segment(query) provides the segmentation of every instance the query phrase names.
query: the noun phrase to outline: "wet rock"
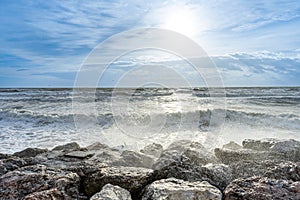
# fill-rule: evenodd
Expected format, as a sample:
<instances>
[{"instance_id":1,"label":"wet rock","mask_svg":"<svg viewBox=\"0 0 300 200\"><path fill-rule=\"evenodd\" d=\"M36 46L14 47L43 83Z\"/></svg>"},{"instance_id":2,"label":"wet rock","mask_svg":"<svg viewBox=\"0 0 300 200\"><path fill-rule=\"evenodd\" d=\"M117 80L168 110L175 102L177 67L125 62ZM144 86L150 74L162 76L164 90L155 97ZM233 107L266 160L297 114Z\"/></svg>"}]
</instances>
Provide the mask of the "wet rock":
<instances>
[{"instance_id":1,"label":"wet rock","mask_svg":"<svg viewBox=\"0 0 300 200\"><path fill-rule=\"evenodd\" d=\"M10 157L9 158L0 160L0 176L10 171L12 171L19 168L20 167L22 167L28 164L27 163L24 159L17 157L12 157L14 156Z\"/></svg>"},{"instance_id":2,"label":"wet rock","mask_svg":"<svg viewBox=\"0 0 300 200\"><path fill-rule=\"evenodd\" d=\"M146 187L145 192L142 199L145 200L171 199L182 200L206 199L215 200L222 200L222 195L221 191L216 188L205 181L201 182L193 182L193 183L173 178L168 179L163 179L152 183Z\"/></svg>"},{"instance_id":3,"label":"wet rock","mask_svg":"<svg viewBox=\"0 0 300 200\"><path fill-rule=\"evenodd\" d=\"M243 147L245 148L262 151L268 151L273 153L282 154L285 156L281 157L280 158L280 159L297 162L300 161L300 142L292 139L288 140L280 140L271 138L267 138L267 139L256 140L252 140L248 139L243 141Z\"/></svg>"},{"instance_id":4,"label":"wet rock","mask_svg":"<svg viewBox=\"0 0 300 200\"><path fill-rule=\"evenodd\" d=\"M108 145L100 143L101 142L96 142L86 147L86 149L90 151L95 150L96 151L106 149L110 149Z\"/></svg>"},{"instance_id":5,"label":"wet rock","mask_svg":"<svg viewBox=\"0 0 300 200\"><path fill-rule=\"evenodd\" d=\"M227 185L229 184L232 179L232 170L229 166L222 164L208 164L202 167L204 170L205 173L201 176L203 177L207 177L209 182L220 189L220 190L224 190Z\"/></svg>"},{"instance_id":6,"label":"wet rock","mask_svg":"<svg viewBox=\"0 0 300 200\"><path fill-rule=\"evenodd\" d=\"M230 167L232 168L233 179L241 178L245 178L255 176L261 176L278 179L283 179L287 180L300 181L300 163L295 163L287 161L282 161L284 162L279 161L269 160L260 161L246 160L247 161L242 161L234 163L231 163Z\"/></svg>"},{"instance_id":7,"label":"wet rock","mask_svg":"<svg viewBox=\"0 0 300 200\"><path fill-rule=\"evenodd\" d=\"M151 168L154 162L154 159L144 154L132 151L130 151L126 150L122 152L121 157L120 159L112 163L113 166L123 166L134 167L138 167Z\"/></svg>"},{"instance_id":8,"label":"wet rock","mask_svg":"<svg viewBox=\"0 0 300 200\"><path fill-rule=\"evenodd\" d=\"M192 166L186 163L180 162L182 163L176 162L170 165L158 170L155 170L153 174L154 180L170 178L172 177L183 180L192 182L197 181L206 181L215 186L221 190L224 190L226 186L230 183L232 176L231 168L226 165L222 164L208 164L204 166Z\"/></svg>"},{"instance_id":9,"label":"wet rock","mask_svg":"<svg viewBox=\"0 0 300 200\"><path fill-rule=\"evenodd\" d=\"M6 154L4 154L0 153L0 159L6 159L10 157L10 155Z\"/></svg>"},{"instance_id":10,"label":"wet rock","mask_svg":"<svg viewBox=\"0 0 300 200\"><path fill-rule=\"evenodd\" d=\"M73 158L84 159L92 157L92 156L95 154L87 151L73 151L71 152L64 155L64 156Z\"/></svg>"},{"instance_id":11,"label":"wet rock","mask_svg":"<svg viewBox=\"0 0 300 200\"><path fill-rule=\"evenodd\" d=\"M218 159L223 163L226 164L230 164L234 162L244 161L247 160L258 160L256 161L263 160L283 160L285 159L285 155L281 153L276 152L264 151L260 151L249 149L243 149L235 150L215 148L215 154Z\"/></svg>"},{"instance_id":12,"label":"wet rock","mask_svg":"<svg viewBox=\"0 0 300 200\"><path fill-rule=\"evenodd\" d=\"M224 192L225 200L239 200L243 199L244 200L269 200L280 199L291 200L300 199L300 182L296 182L285 180L280 180L272 179L264 177L251 177L244 179L237 179L230 183L227 187Z\"/></svg>"},{"instance_id":13,"label":"wet rock","mask_svg":"<svg viewBox=\"0 0 300 200\"><path fill-rule=\"evenodd\" d=\"M26 149L19 152L14 153L13 155L19 157L23 158L34 157L38 155L39 154L41 154L48 151L47 149L33 148L26 148Z\"/></svg>"},{"instance_id":14,"label":"wet rock","mask_svg":"<svg viewBox=\"0 0 300 200\"><path fill-rule=\"evenodd\" d=\"M74 173L70 173L52 169L50 169L43 165L35 165L33 166L29 166L23 167L5 174L0 177L0 197L4 199L22 199L26 196L32 193L44 191L57 188L56 189L63 193L65 198L77 198L79 191L79 187L80 181L78 175Z\"/></svg>"},{"instance_id":15,"label":"wet rock","mask_svg":"<svg viewBox=\"0 0 300 200\"><path fill-rule=\"evenodd\" d=\"M117 166L119 167L106 167L98 169L98 171L90 174L86 177L83 183L83 188L85 193L90 196L100 191L103 186L109 183L113 185L116 185L128 190L134 195L138 195L139 191L144 187L151 181L151 177L153 173L153 170L144 168Z\"/></svg>"},{"instance_id":16,"label":"wet rock","mask_svg":"<svg viewBox=\"0 0 300 200\"><path fill-rule=\"evenodd\" d=\"M238 144L233 141L230 141L230 142L224 145L223 145L222 149L237 150L239 150L243 148L242 146Z\"/></svg>"},{"instance_id":17,"label":"wet rock","mask_svg":"<svg viewBox=\"0 0 300 200\"><path fill-rule=\"evenodd\" d=\"M245 139L242 143L243 147L249 149L261 151L269 151L272 146L277 142L279 142L279 140L272 138L264 138L266 139L257 140L249 139Z\"/></svg>"},{"instance_id":18,"label":"wet rock","mask_svg":"<svg viewBox=\"0 0 300 200\"><path fill-rule=\"evenodd\" d=\"M171 144L167 149L163 151L160 157L154 164L152 168L156 170L164 167L169 165L174 162L186 162L191 164L192 165L204 165L210 163L217 163L218 161L216 157L209 151L203 147L200 143L196 142L192 142L187 140L181 140Z\"/></svg>"},{"instance_id":19,"label":"wet rock","mask_svg":"<svg viewBox=\"0 0 300 200\"><path fill-rule=\"evenodd\" d=\"M102 189L102 190L91 197L90 200L131 200L131 197L130 192L118 186L115 186L110 184L106 184Z\"/></svg>"},{"instance_id":20,"label":"wet rock","mask_svg":"<svg viewBox=\"0 0 300 200\"><path fill-rule=\"evenodd\" d=\"M152 169L157 170L158 170L171 164L175 162L181 162L181 158L182 152L181 152L177 150L164 150L161 155L159 159L153 164Z\"/></svg>"},{"instance_id":21,"label":"wet rock","mask_svg":"<svg viewBox=\"0 0 300 200\"><path fill-rule=\"evenodd\" d=\"M118 151L110 149L101 149L103 150L99 150L89 151L92 152L96 155L88 159L89 161L97 163L104 163L111 166L113 165L113 163L121 159L121 153Z\"/></svg>"},{"instance_id":22,"label":"wet rock","mask_svg":"<svg viewBox=\"0 0 300 200\"><path fill-rule=\"evenodd\" d=\"M73 143L68 143L64 145L57 146L52 149L52 151L71 151L80 150L80 148L79 144L75 143L77 142L71 142Z\"/></svg>"},{"instance_id":23,"label":"wet rock","mask_svg":"<svg viewBox=\"0 0 300 200\"><path fill-rule=\"evenodd\" d=\"M151 144L150 144L146 146L142 149L139 151L145 154L153 156L158 158L158 156L159 158L163 150L163 146L159 144L153 143Z\"/></svg>"}]
</instances>

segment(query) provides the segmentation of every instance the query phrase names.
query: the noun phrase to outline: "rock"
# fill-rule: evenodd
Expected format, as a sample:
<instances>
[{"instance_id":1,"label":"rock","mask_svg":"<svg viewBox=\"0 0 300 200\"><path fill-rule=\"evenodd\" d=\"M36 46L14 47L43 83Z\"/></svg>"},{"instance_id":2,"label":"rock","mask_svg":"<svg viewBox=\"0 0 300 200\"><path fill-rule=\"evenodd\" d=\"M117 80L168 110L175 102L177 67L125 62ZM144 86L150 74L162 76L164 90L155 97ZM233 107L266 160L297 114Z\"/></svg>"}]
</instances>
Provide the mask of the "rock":
<instances>
[{"instance_id":1,"label":"rock","mask_svg":"<svg viewBox=\"0 0 300 200\"><path fill-rule=\"evenodd\" d=\"M276 152L264 151L260 151L249 149L245 149L233 150L216 148L215 150L215 154L218 159L223 163L228 165L229 164L235 162L243 161L248 160L258 160L256 161L265 160L283 160L285 159L285 155L281 153Z\"/></svg>"},{"instance_id":2,"label":"rock","mask_svg":"<svg viewBox=\"0 0 300 200\"><path fill-rule=\"evenodd\" d=\"M181 158L182 152L181 152L177 150L164 150L161 155L159 159L153 164L152 169L157 170L158 170L171 164L175 162L180 162L181 160Z\"/></svg>"},{"instance_id":3,"label":"rock","mask_svg":"<svg viewBox=\"0 0 300 200\"><path fill-rule=\"evenodd\" d=\"M75 143L77 142L71 142L73 143L68 143L64 145L57 146L52 149L52 151L73 151L80 150L80 148L79 144Z\"/></svg>"},{"instance_id":4,"label":"rock","mask_svg":"<svg viewBox=\"0 0 300 200\"><path fill-rule=\"evenodd\" d=\"M63 199L67 197L60 191L56 188L52 189L46 190L45 191L35 192L26 196L24 199L25 200L41 200L58 199Z\"/></svg>"},{"instance_id":5,"label":"rock","mask_svg":"<svg viewBox=\"0 0 300 200\"><path fill-rule=\"evenodd\" d=\"M232 141L231 141L227 144L223 145L222 149L237 150L239 150L243 148L242 146Z\"/></svg>"},{"instance_id":6,"label":"rock","mask_svg":"<svg viewBox=\"0 0 300 200\"><path fill-rule=\"evenodd\" d=\"M292 139L286 140L280 140L271 138L267 138L267 139L256 140L252 140L248 139L243 141L243 147L245 148L262 151L269 151L275 153L282 154L284 155L282 159L290 161L294 161L296 162L300 161L300 142Z\"/></svg>"},{"instance_id":7,"label":"rock","mask_svg":"<svg viewBox=\"0 0 300 200\"><path fill-rule=\"evenodd\" d=\"M3 199L22 199L26 196L32 193L45 191L52 189L56 189L61 192L64 196L64 198L77 198L79 193L79 188L80 180L78 175L74 173L70 173L52 169L50 169L43 165L34 165L20 168L17 170L12 171L5 174L0 177L0 197ZM34 198L29 196L28 198ZM36 194L40 195L41 193Z\"/></svg>"},{"instance_id":8,"label":"rock","mask_svg":"<svg viewBox=\"0 0 300 200\"><path fill-rule=\"evenodd\" d=\"M87 151L73 151L71 152L70 152L64 155L64 156L73 158L84 159L92 157L92 156L95 154Z\"/></svg>"},{"instance_id":9,"label":"rock","mask_svg":"<svg viewBox=\"0 0 300 200\"><path fill-rule=\"evenodd\" d=\"M121 153L118 151L117 151L110 149L104 149L100 150L94 150L90 152L93 152L95 155L87 160L96 163L104 163L111 166L116 162L121 159Z\"/></svg>"},{"instance_id":10,"label":"rock","mask_svg":"<svg viewBox=\"0 0 300 200\"><path fill-rule=\"evenodd\" d=\"M216 157L199 143L197 142L193 142L186 140L181 140L171 144L167 149L163 151L160 157L154 164L152 168L156 170L164 167L169 165L174 162L187 162L191 164L192 165L204 165L210 163L217 163L218 161Z\"/></svg>"},{"instance_id":11,"label":"rock","mask_svg":"<svg viewBox=\"0 0 300 200\"><path fill-rule=\"evenodd\" d=\"M158 158L158 156L159 158L163 150L163 146L159 144L153 143L148 145L147 146L140 150L140 152L145 153L143 154L151 155Z\"/></svg>"},{"instance_id":12,"label":"rock","mask_svg":"<svg viewBox=\"0 0 300 200\"><path fill-rule=\"evenodd\" d=\"M148 186L146 187L145 192L142 198L144 200L152 200L165 199L188 200L195 200L193 199L206 200L208 199L213 200L222 200L222 195L221 191L216 188L205 181L201 182L193 182L193 183L173 178L168 178L170 179L165 179L153 182Z\"/></svg>"},{"instance_id":13,"label":"rock","mask_svg":"<svg viewBox=\"0 0 300 200\"><path fill-rule=\"evenodd\" d=\"M153 170L144 168L130 167L116 166L118 167L106 167L98 169L98 171L90 174L84 179L83 184L83 188L85 193L89 196L91 196L96 193L100 191L103 186L109 183L113 185L119 186L130 191L132 195L137 195L146 185L150 183L152 178Z\"/></svg>"},{"instance_id":14,"label":"rock","mask_svg":"<svg viewBox=\"0 0 300 200\"><path fill-rule=\"evenodd\" d=\"M24 158L29 157L33 157L37 156L37 155L48 151L47 149L33 148L26 148L26 149L19 152L14 153L13 155L19 157Z\"/></svg>"},{"instance_id":15,"label":"rock","mask_svg":"<svg viewBox=\"0 0 300 200\"><path fill-rule=\"evenodd\" d=\"M231 168L230 169L227 165L221 164L208 164L204 166L193 166L186 163L181 162L177 162L158 170L155 170L153 174L154 180L164 179L173 177L179 179L192 182L197 181L206 181L215 186L221 190L224 190L226 187L230 182L232 177Z\"/></svg>"},{"instance_id":16,"label":"rock","mask_svg":"<svg viewBox=\"0 0 300 200\"><path fill-rule=\"evenodd\" d=\"M300 199L300 182L294 182L286 180L280 180L272 179L264 177L251 177L244 179L237 179L230 183L227 187L224 192L225 200L241 200L239 199L248 200L267 200L280 199L291 200Z\"/></svg>"},{"instance_id":17,"label":"rock","mask_svg":"<svg viewBox=\"0 0 300 200\"><path fill-rule=\"evenodd\" d=\"M115 186L110 184L106 184L102 189L102 190L91 197L90 200L131 200L131 197L130 192L118 186Z\"/></svg>"},{"instance_id":18,"label":"rock","mask_svg":"<svg viewBox=\"0 0 300 200\"><path fill-rule=\"evenodd\" d=\"M204 166L201 168L206 169L205 172L202 176L208 178L208 182L210 180L212 181L210 183L217 187L221 190L224 190L227 185L229 184L232 179L232 170L228 165L220 164L208 164Z\"/></svg>"},{"instance_id":19,"label":"rock","mask_svg":"<svg viewBox=\"0 0 300 200\"><path fill-rule=\"evenodd\" d=\"M101 142L96 142L86 147L86 149L90 150L88 151L94 150L99 151L97 150L110 149L108 145L100 143Z\"/></svg>"},{"instance_id":20,"label":"rock","mask_svg":"<svg viewBox=\"0 0 300 200\"><path fill-rule=\"evenodd\" d=\"M154 159L144 154L138 153L134 151L133 151L126 150L122 152L121 157L120 159L112 163L113 166L123 166L134 167L138 167L151 168L154 162Z\"/></svg>"},{"instance_id":21,"label":"rock","mask_svg":"<svg viewBox=\"0 0 300 200\"><path fill-rule=\"evenodd\" d=\"M270 149L275 143L279 141L279 140L272 138L267 138L259 140L247 139L242 142L243 147L249 149L261 151L269 151Z\"/></svg>"},{"instance_id":22,"label":"rock","mask_svg":"<svg viewBox=\"0 0 300 200\"><path fill-rule=\"evenodd\" d=\"M276 164L271 165L265 173L264 176L271 178L278 179L290 180L295 181L300 181L300 163L295 163L287 161L285 162L283 162Z\"/></svg>"},{"instance_id":23,"label":"rock","mask_svg":"<svg viewBox=\"0 0 300 200\"><path fill-rule=\"evenodd\" d=\"M27 163L24 159L17 157L13 157L13 156L11 157L6 159L0 160L0 176L10 171L12 171L19 168L20 167L22 167L28 164Z\"/></svg>"},{"instance_id":24,"label":"rock","mask_svg":"<svg viewBox=\"0 0 300 200\"><path fill-rule=\"evenodd\" d=\"M0 153L0 161L2 159L6 159L10 157L10 155L6 154L4 154Z\"/></svg>"},{"instance_id":25,"label":"rock","mask_svg":"<svg viewBox=\"0 0 300 200\"><path fill-rule=\"evenodd\" d=\"M272 160L256 161L250 160L242 161L229 164L232 169L233 179L241 178L245 178L255 176L261 176L278 179L283 179L287 180L300 181L300 163L295 163L287 161L280 162Z\"/></svg>"}]
</instances>

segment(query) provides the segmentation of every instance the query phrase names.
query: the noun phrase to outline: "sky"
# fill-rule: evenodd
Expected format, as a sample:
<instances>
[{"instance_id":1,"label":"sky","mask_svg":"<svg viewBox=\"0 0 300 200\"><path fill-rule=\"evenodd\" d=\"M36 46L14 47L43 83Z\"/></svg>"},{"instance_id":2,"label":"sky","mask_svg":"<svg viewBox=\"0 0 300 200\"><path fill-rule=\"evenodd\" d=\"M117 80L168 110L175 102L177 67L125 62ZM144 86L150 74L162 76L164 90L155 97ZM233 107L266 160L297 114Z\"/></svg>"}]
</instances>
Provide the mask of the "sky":
<instances>
[{"instance_id":1,"label":"sky","mask_svg":"<svg viewBox=\"0 0 300 200\"><path fill-rule=\"evenodd\" d=\"M109 1L83 0L46 1L42 0L0 0L0 87L72 87L77 74L90 52L98 45L104 42L116 34L140 28L160 28L174 31L184 35L197 43L210 57L215 64L218 72L225 86L300 86L300 5L299 0L248 1L244 0L214 0L210 1L194 0L167 1L155 0L151 1L129 0L124 1L116 0ZM138 66L141 56L133 61L131 55L131 61L128 65L122 64L122 70L130 69L132 65ZM106 76L103 84L110 86L108 82L117 77L112 69ZM160 62L174 67L179 66L180 62L172 58ZM141 57L149 62L149 56L153 59L155 54ZM120 61L113 65L120 68Z\"/></svg>"}]
</instances>

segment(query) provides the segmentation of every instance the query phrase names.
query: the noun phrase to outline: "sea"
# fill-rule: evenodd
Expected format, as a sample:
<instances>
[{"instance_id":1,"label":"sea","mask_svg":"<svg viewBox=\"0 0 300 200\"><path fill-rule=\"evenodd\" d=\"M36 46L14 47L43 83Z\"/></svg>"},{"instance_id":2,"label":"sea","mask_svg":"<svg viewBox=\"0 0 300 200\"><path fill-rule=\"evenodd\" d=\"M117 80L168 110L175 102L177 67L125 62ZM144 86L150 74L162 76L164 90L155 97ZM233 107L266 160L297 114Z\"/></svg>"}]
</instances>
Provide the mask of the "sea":
<instances>
[{"instance_id":1,"label":"sea","mask_svg":"<svg viewBox=\"0 0 300 200\"><path fill-rule=\"evenodd\" d=\"M246 138L255 139L268 138L291 139L300 140L300 87L232 87L230 88L95 88L82 88L78 89L66 88L6 88L0 89L0 153L12 153L30 147L49 148L70 142L76 142L82 146L86 146L96 142L101 142L120 149L132 149L137 150L150 143L158 143L165 146L177 140L184 139L197 141L212 149L233 140L240 144Z\"/></svg>"}]
</instances>

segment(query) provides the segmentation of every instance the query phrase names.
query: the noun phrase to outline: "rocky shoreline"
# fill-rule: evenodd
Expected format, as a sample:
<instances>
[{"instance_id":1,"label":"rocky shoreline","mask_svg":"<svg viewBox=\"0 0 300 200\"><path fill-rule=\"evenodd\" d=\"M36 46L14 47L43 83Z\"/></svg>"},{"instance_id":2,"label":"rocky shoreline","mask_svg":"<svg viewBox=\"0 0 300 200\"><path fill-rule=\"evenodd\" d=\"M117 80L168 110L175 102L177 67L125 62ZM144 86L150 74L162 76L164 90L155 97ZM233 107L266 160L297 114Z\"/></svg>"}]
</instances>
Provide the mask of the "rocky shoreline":
<instances>
[{"instance_id":1,"label":"rocky shoreline","mask_svg":"<svg viewBox=\"0 0 300 200\"><path fill-rule=\"evenodd\" d=\"M186 200L191 199L231 200L248 199L264 200L281 199L300 199L300 142L295 140L281 140L268 138L270 139L255 140L247 139L240 145L232 142L211 151L206 149L199 143L186 140L176 141L165 149L159 144L152 144L145 147L138 152L126 150L119 150L97 142L87 147L81 147L76 143L70 143L50 149L29 148L13 154L0 154L0 199L24 199L28 200L47 199L89 199L96 200L141 199L145 200L166 199Z\"/></svg>"}]
</instances>

